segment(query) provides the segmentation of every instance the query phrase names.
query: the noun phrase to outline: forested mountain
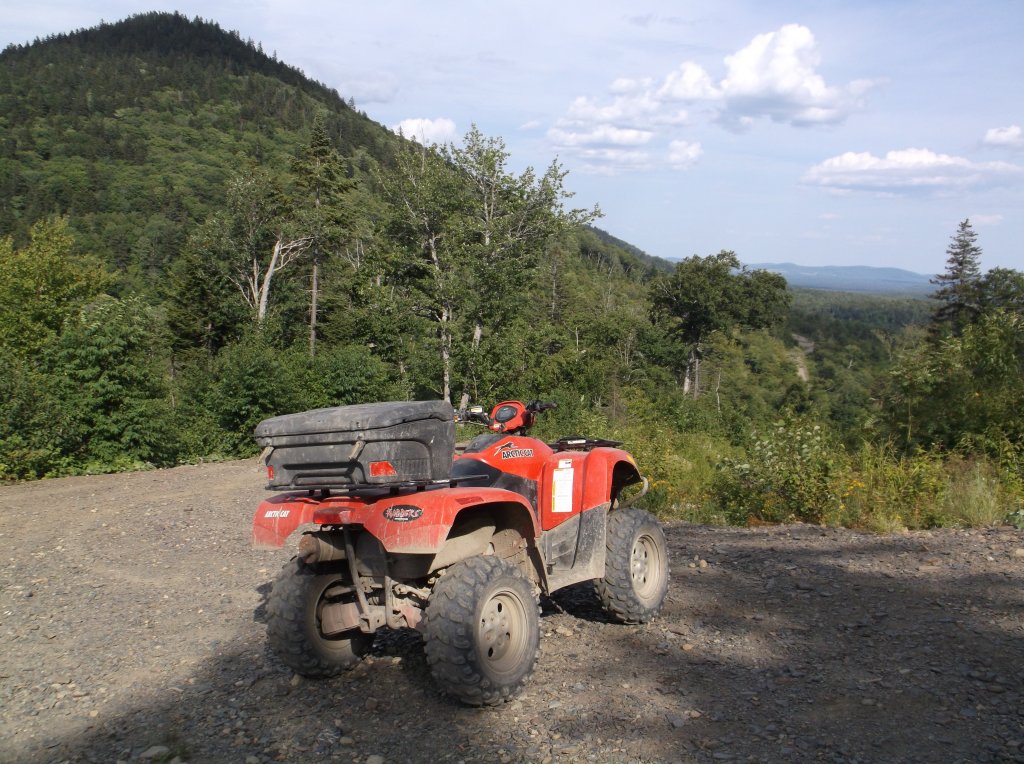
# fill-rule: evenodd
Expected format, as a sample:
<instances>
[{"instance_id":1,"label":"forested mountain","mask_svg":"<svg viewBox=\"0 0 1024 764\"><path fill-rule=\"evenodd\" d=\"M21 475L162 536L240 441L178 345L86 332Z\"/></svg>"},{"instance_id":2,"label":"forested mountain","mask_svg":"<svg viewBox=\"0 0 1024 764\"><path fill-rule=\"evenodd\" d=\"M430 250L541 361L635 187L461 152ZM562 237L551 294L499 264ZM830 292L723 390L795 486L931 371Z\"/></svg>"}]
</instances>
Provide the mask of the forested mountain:
<instances>
[{"instance_id":1,"label":"forested mountain","mask_svg":"<svg viewBox=\"0 0 1024 764\"><path fill-rule=\"evenodd\" d=\"M209 22L174 14L148 13L117 23L47 38L25 46L9 46L0 56L0 234L12 235L18 245L26 242L31 224L49 215L67 215L79 246L120 271L149 279L163 271L181 250L191 226L203 221L223 202L226 183L236 172L254 164L283 173L317 113L323 116L325 130L339 152L357 161L363 153L383 161L393 149L395 137L354 109L334 91L264 53L259 46Z\"/></svg>"},{"instance_id":2,"label":"forested mountain","mask_svg":"<svg viewBox=\"0 0 1024 764\"><path fill-rule=\"evenodd\" d=\"M802 288L877 294L899 294L925 296L933 291L929 276L897 268L884 268L864 266L804 266L791 263L757 263L749 267L766 270L783 275L791 286Z\"/></svg>"},{"instance_id":3,"label":"forested mountain","mask_svg":"<svg viewBox=\"0 0 1024 764\"><path fill-rule=\"evenodd\" d=\"M699 521L804 520L882 527L1024 518L1024 420L1022 414L1024 275L1003 268L981 273L969 223L933 302L790 290L779 274L744 266L728 248L668 264L594 227L598 211L570 208L565 171L558 163L513 174L504 142L472 128L458 144L423 148L389 132L332 90L209 21L154 13L6 49L0 56L0 353L0 479L18 479L251 454L253 426L264 417L289 411L375 400L467 397L484 404L507 398L558 400L560 408L540 424L541 437L588 433L623 439L652 478L648 507ZM968 493L973 517L957 508Z\"/></svg>"}]
</instances>

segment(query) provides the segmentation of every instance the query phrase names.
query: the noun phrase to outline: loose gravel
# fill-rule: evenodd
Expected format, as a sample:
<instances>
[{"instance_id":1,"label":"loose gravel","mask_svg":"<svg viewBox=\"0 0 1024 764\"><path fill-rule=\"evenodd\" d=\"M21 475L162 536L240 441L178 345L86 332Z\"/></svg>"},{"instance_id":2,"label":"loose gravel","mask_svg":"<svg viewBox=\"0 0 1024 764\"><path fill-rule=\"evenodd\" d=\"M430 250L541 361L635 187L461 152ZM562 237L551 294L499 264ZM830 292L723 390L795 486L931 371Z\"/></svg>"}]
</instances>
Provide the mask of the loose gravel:
<instances>
[{"instance_id":1,"label":"loose gravel","mask_svg":"<svg viewBox=\"0 0 1024 764\"><path fill-rule=\"evenodd\" d=\"M1024 533L1011 529L922 532L883 537L805 525L736 529L677 524L668 529L673 578L664 612L654 623L638 627L609 623L590 585L575 586L544 602L542 652L533 680L519 699L495 709L466 709L439 693L430 678L419 635L411 630L379 634L370 657L352 671L330 681L306 681L284 668L266 648L265 604L270 582L292 552L253 550L248 543L252 513L264 494L256 463L245 461L130 474L51 480L0 488L0 762L276 762L333 761L378 764L436 762L1024 762Z\"/></svg>"}]
</instances>

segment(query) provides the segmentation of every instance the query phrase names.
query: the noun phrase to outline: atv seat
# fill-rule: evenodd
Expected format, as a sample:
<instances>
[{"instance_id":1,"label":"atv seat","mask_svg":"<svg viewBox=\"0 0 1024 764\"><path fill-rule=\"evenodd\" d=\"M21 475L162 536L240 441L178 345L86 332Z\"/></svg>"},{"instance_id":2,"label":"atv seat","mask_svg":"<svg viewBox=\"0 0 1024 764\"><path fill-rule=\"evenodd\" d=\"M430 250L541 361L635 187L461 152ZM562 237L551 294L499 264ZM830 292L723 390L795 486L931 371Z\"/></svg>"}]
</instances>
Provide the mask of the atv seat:
<instances>
[{"instance_id":1,"label":"atv seat","mask_svg":"<svg viewBox=\"0 0 1024 764\"><path fill-rule=\"evenodd\" d=\"M450 480L457 481L462 485L477 487L493 487L503 473L487 464L476 459L470 458L459 458L453 463L450 474ZM470 453L468 448L466 454Z\"/></svg>"}]
</instances>

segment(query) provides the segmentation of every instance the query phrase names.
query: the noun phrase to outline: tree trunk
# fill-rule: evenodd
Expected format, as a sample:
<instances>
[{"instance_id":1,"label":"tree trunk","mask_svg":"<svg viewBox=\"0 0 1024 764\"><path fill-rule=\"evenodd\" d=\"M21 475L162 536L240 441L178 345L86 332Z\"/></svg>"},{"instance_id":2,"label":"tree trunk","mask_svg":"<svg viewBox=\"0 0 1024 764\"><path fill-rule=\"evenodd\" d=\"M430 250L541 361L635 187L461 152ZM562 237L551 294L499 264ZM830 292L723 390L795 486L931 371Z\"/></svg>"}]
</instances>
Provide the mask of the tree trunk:
<instances>
[{"instance_id":1,"label":"tree trunk","mask_svg":"<svg viewBox=\"0 0 1024 764\"><path fill-rule=\"evenodd\" d=\"M311 359L315 357L318 293L318 257L314 255L312 275L312 287L310 317L309 350Z\"/></svg>"},{"instance_id":2,"label":"tree trunk","mask_svg":"<svg viewBox=\"0 0 1024 764\"><path fill-rule=\"evenodd\" d=\"M450 324L450 313L447 306L442 309L440 320L440 333L441 349L442 371L442 397L444 401L451 403L451 373L450 369L451 351L452 342Z\"/></svg>"},{"instance_id":3,"label":"tree trunk","mask_svg":"<svg viewBox=\"0 0 1024 764\"><path fill-rule=\"evenodd\" d=\"M700 356L695 351L693 361L693 399L696 400L700 397Z\"/></svg>"},{"instance_id":4,"label":"tree trunk","mask_svg":"<svg viewBox=\"0 0 1024 764\"><path fill-rule=\"evenodd\" d=\"M268 304L270 288L273 276L277 269L282 247L282 239L279 237L275 243L271 260L267 268L263 279L258 291L259 295L257 314L257 324L262 325L266 315Z\"/></svg>"}]
</instances>

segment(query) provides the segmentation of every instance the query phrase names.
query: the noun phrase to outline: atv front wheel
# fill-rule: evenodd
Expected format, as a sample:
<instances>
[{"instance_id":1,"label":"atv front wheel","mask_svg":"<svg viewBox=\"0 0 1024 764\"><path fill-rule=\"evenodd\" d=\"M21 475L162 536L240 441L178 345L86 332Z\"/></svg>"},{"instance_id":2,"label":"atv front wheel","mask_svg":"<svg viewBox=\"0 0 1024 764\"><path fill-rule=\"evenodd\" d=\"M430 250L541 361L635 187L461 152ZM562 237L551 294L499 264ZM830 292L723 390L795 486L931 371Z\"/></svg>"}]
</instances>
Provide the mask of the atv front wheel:
<instances>
[{"instance_id":1,"label":"atv front wheel","mask_svg":"<svg viewBox=\"0 0 1024 764\"><path fill-rule=\"evenodd\" d=\"M426 656L435 680L448 692L469 705L497 705L512 698L526 682L534 667L539 650L539 605L531 584L518 567L493 556L479 556L451 565L435 586L426 609L424 631Z\"/></svg>"},{"instance_id":2,"label":"atv front wheel","mask_svg":"<svg viewBox=\"0 0 1024 764\"><path fill-rule=\"evenodd\" d=\"M327 678L354 666L372 645L373 635L354 630L328 636L321 631L320 612L324 604L340 596L350 596L336 591L348 581L341 571L306 565L302 560L294 559L285 565L274 584L268 600L268 639L271 647L281 660L298 674L312 678Z\"/></svg>"},{"instance_id":3,"label":"atv front wheel","mask_svg":"<svg viewBox=\"0 0 1024 764\"><path fill-rule=\"evenodd\" d=\"M597 589L604 607L609 614L624 623L645 623L654 618L662 607L669 583L669 570L666 539L660 523L648 512L633 507L614 511L608 516L605 577L597 580Z\"/></svg>"}]
</instances>

